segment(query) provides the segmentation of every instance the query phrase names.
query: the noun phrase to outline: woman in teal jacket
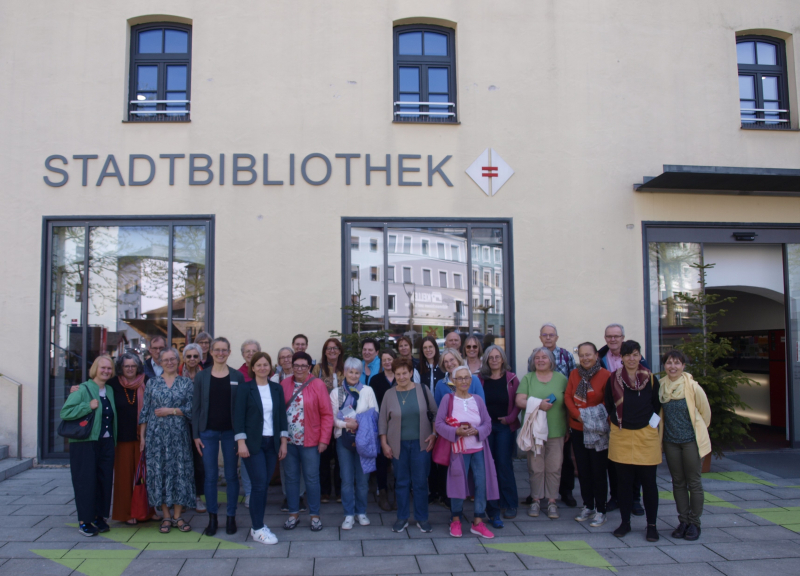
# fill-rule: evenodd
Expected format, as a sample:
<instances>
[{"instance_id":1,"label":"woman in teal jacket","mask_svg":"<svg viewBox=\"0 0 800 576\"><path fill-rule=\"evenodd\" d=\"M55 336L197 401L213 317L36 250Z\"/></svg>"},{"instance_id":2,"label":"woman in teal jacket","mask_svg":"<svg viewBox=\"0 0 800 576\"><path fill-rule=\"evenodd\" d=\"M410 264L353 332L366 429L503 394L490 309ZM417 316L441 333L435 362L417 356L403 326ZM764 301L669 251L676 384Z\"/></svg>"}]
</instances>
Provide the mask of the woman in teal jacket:
<instances>
[{"instance_id":1,"label":"woman in teal jacket","mask_svg":"<svg viewBox=\"0 0 800 576\"><path fill-rule=\"evenodd\" d=\"M110 356L104 355L96 358L89 371L90 379L81 385L78 391L69 395L60 412L61 420L73 420L82 418L94 410L95 414L91 434L86 440L69 440L69 447L71 474L79 523L79 532L85 536L94 536L101 532L108 532L110 528L106 521L110 514L112 495L112 483L117 432L117 422L113 391L110 387L106 387L106 382L115 376L114 363Z\"/></svg>"}]
</instances>

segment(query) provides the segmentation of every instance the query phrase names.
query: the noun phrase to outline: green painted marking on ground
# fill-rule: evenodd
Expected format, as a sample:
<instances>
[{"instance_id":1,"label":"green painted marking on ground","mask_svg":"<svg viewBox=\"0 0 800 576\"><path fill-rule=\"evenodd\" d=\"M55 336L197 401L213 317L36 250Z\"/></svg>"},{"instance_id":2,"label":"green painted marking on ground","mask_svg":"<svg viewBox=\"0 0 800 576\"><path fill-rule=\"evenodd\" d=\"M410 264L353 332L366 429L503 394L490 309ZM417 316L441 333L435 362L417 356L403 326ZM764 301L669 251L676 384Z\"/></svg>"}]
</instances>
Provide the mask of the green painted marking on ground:
<instances>
[{"instance_id":1,"label":"green painted marking on ground","mask_svg":"<svg viewBox=\"0 0 800 576\"><path fill-rule=\"evenodd\" d=\"M704 479L737 482L748 484L755 484L769 486L776 486L773 483L756 477L748 473L736 471L730 471L726 472L705 473L701 475Z\"/></svg>"},{"instance_id":2,"label":"green painted marking on ground","mask_svg":"<svg viewBox=\"0 0 800 576\"><path fill-rule=\"evenodd\" d=\"M138 555L140 551L135 549L121 550L103 550L81 549L73 549L63 556L64 559L128 559L132 560Z\"/></svg>"},{"instance_id":3,"label":"green painted marking on ground","mask_svg":"<svg viewBox=\"0 0 800 576\"><path fill-rule=\"evenodd\" d=\"M726 508L739 509L739 506L723 500L716 496L707 492L704 492L704 496L705 504ZM674 494L670 491L659 491L659 498L674 501Z\"/></svg>"},{"instance_id":4,"label":"green painted marking on ground","mask_svg":"<svg viewBox=\"0 0 800 576\"><path fill-rule=\"evenodd\" d=\"M765 520L781 526L794 532L800 532L800 507L778 507L774 508L768 508L748 509L747 511L756 515Z\"/></svg>"},{"instance_id":5,"label":"green painted marking on ground","mask_svg":"<svg viewBox=\"0 0 800 576\"><path fill-rule=\"evenodd\" d=\"M87 559L77 567L77 571L88 576L121 576L132 560L114 559Z\"/></svg>"},{"instance_id":6,"label":"green painted marking on ground","mask_svg":"<svg viewBox=\"0 0 800 576\"><path fill-rule=\"evenodd\" d=\"M59 559L52 560L61 565L69 568L73 570L77 569L84 561L80 559L73 559L69 560Z\"/></svg>"},{"instance_id":7,"label":"green painted marking on ground","mask_svg":"<svg viewBox=\"0 0 800 576\"><path fill-rule=\"evenodd\" d=\"M48 559L54 560L62 558L69 550L67 549L32 549L31 552Z\"/></svg>"},{"instance_id":8,"label":"green painted marking on ground","mask_svg":"<svg viewBox=\"0 0 800 576\"><path fill-rule=\"evenodd\" d=\"M605 569L616 573L616 569L608 563L608 561L584 541L541 542L502 544L484 544L485 547L507 552L524 554L530 556L588 567Z\"/></svg>"}]
</instances>

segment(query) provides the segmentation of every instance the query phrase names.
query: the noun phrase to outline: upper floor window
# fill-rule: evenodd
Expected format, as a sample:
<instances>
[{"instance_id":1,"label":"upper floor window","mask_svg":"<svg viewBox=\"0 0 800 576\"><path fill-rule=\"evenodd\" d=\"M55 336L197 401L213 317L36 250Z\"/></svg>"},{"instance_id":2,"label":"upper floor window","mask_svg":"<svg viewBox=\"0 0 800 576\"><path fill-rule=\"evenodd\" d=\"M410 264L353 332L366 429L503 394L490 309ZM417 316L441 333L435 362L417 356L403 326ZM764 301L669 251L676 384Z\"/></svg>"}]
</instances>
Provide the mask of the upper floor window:
<instances>
[{"instance_id":1,"label":"upper floor window","mask_svg":"<svg viewBox=\"0 0 800 576\"><path fill-rule=\"evenodd\" d=\"M131 50L129 114L129 121L162 122L189 121L190 108L191 64L191 26L174 23L151 23L134 26L131 31Z\"/></svg>"},{"instance_id":2,"label":"upper floor window","mask_svg":"<svg viewBox=\"0 0 800 576\"><path fill-rule=\"evenodd\" d=\"M737 53L741 122L743 128L789 129L788 91L785 49L785 43L780 39L762 36L743 36L737 38Z\"/></svg>"},{"instance_id":3,"label":"upper floor window","mask_svg":"<svg viewBox=\"0 0 800 576\"><path fill-rule=\"evenodd\" d=\"M407 25L394 28L394 120L402 122L428 122L441 123L456 122L455 42L453 29L428 25Z\"/></svg>"}]
</instances>

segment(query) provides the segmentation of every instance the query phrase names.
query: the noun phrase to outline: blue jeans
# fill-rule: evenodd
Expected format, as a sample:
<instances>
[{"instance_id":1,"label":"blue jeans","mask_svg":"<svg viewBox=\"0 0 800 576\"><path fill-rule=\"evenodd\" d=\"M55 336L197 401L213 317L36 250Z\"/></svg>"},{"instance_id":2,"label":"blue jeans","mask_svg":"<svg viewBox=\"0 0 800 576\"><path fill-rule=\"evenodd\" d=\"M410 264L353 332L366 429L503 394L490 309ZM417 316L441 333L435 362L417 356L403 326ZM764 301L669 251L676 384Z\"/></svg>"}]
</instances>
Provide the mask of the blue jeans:
<instances>
[{"instance_id":1,"label":"blue jeans","mask_svg":"<svg viewBox=\"0 0 800 576\"><path fill-rule=\"evenodd\" d=\"M240 468L241 480L241 487L244 491L245 495L250 495L252 491L252 483L246 466L242 465ZM242 459L242 463L244 463L244 459Z\"/></svg>"},{"instance_id":2,"label":"blue jeans","mask_svg":"<svg viewBox=\"0 0 800 576\"><path fill-rule=\"evenodd\" d=\"M498 422L492 422L492 431L488 438L489 447L495 463L500 499L487 502L487 511L490 519L500 514L500 509L517 509L518 495L513 465L516 442L515 433L511 431L509 426Z\"/></svg>"},{"instance_id":3,"label":"blue jeans","mask_svg":"<svg viewBox=\"0 0 800 576\"><path fill-rule=\"evenodd\" d=\"M320 496L319 465L320 455L317 447L307 447L290 444L288 446L287 456L284 461L287 499L290 514L299 514L300 480L301 469L305 481L306 495L310 516L318 516L320 512Z\"/></svg>"},{"instance_id":4,"label":"blue jeans","mask_svg":"<svg viewBox=\"0 0 800 576\"><path fill-rule=\"evenodd\" d=\"M253 530L260 530L264 525L264 517L268 487L278 460L278 456L275 450L273 436L264 436L262 440L261 449L247 458L242 459L244 464L242 471L247 471L251 480L251 497L249 511Z\"/></svg>"},{"instance_id":5,"label":"blue jeans","mask_svg":"<svg viewBox=\"0 0 800 576\"><path fill-rule=\"evenodd\" d=\"M347 449L342 442L337 442L336 447L339 463L341 482L341 493L344 512L345 516L352 516L356 514L366 514L367 506L368 484L369 475L364 473L361 466L360 457L357 453Z\"/></svg>"},{"instance_id":6,"label":"blue jeans","mask_svg":"<svg viewBox=\"0 0 800 576\"><path fill-rule=\"evenodd\" d=\"M208 513L217 514L218 510L217 482L218 478L218 456L221 443L226 482L227 504L227 516L235 516L239 494L238 463L238 457L236 453L236 443L233 430L228 430L223 432L207 430L199 434L201 440L204 445L203 452L203 461L205 473L205 496Z\"/></svg>"},{"instance_id":7,"label":"blue jeans","mask_svg":"<svg viewBox=\"0 0 800 576\"><path fill-rule=\"evenodd\" d=\"M401 441L400 454L393 460L397 509L397 519L408 520L410 515L410 489L413 485L414 497L414 517L417 522L428 521L428 478L431 462L430 453L420 449L420 439Z\"/></svg>"},{"instance_id":8,"label":"blue jeans","mask_svg":"<svg viewBox=\"0 0 800 576\"><path fill-rule=\"evenodd\" d=\"M474 517L479 518L485 518L486 500L486 476L484 454L483 450L470 454L463 454L464 466L465 473L468 477L470 468L472 469L475 490L474 499ZM463 499L451 497L450 496L451 508L451 519L463 516Z\"/></svg>"}]
</instances>

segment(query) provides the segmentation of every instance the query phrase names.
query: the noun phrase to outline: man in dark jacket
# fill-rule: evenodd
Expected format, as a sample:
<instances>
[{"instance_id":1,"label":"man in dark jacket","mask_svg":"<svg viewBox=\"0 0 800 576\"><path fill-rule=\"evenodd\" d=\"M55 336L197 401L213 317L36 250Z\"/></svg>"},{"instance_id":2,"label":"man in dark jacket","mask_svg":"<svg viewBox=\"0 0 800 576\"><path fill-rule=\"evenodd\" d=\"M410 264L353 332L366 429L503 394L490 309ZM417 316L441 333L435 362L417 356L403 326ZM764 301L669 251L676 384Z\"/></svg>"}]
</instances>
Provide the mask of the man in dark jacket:
<instances>
[{"instance_id":1,"label":"man in dark jacket","mask_svg":"<svg viewBox=\"0 0 800 576\"><path fill-rule=\"evenodd\" d=\"M161 367L159 358L160 354L166 347L166 340L162 335L157 335L150 338L148 350L150 358L144 362L144 366L145 380L159 376L163 373L163 368Z\"/></svg>"}]
</instances>

